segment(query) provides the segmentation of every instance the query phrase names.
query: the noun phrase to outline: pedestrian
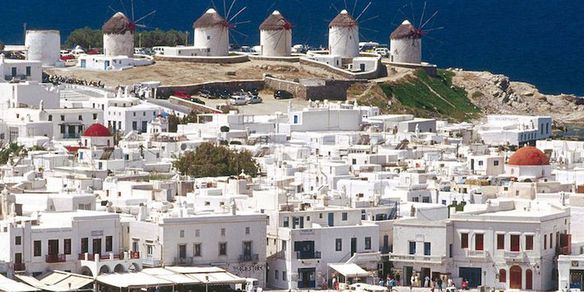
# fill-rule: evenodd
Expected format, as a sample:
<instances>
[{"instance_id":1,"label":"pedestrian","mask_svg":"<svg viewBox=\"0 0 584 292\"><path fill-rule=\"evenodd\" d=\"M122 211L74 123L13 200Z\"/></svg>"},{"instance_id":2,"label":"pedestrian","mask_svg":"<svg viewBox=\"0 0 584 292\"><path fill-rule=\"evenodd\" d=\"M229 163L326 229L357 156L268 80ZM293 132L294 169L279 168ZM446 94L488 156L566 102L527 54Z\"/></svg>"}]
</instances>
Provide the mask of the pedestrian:
<instances>
[{"instance_id":1,"label":"pedestrian","mask_svg":"<svg viewBox=\"0 0 584 292\"><path fill-rule=\"evenodd\" d=\"M442 284L443 282L441 278L439 277L437 281L437 287L439 291L442 291Z\"/></svg>"},{"instance_id":2,"label":"pedestrian","mask_svg":"<svg viewBox=\"0 0 584 292\"><path fill-rule=\"evenodd\" d=\"M410 287L415 287L416 281L416 277L415 275L417 274L413 273L412 274L410 278Z\"/></svg>"},{"instance_id":3,"label":"pedestrian","mask_svg":"<svg viewBox=\"0 0 584 292\"><path fill-rule=\"evenodd\" d=\"M399 272L397 272L395 276L395 279L397 283L397 286L401 285L401 277Z\"/></svg>"},{"instance_id":4,"label":"pedestrian","mask_svg":"<svg viewBox=\"0 0 584 292\"><path fill-rule=\"evenodd\" d=\"M467 280L463 278L461 285L461 288L464 290L468 290L469 288L469 284Z\"/></svg>"},{"instance_id":5,"label":"pedestrian","mask_svg":"<svg viewBox=\"0 0 584 292\"><path fill-rule=\"evenodd\" d=\"M427 287L425 288L429 287L430 283L430 279L428 275L426 275L424 281L424 287Z\"/></svg>"}]
</instances>

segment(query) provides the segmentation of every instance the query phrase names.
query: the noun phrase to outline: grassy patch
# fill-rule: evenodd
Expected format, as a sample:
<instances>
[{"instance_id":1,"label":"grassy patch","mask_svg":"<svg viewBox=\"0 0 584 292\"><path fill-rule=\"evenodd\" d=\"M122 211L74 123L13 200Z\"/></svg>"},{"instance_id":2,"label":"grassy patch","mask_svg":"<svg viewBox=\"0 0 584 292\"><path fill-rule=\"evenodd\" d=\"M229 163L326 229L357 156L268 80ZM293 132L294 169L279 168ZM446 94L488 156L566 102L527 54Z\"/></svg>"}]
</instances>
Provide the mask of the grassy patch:
<instances>
[{"instance_id":1,"label":"grassy patch","mask_svg":"<svg viewBox=\"0 0 584 292\"><path fill-rule=\"evenodd\" d=\"M475 106L468 98L465 90L452 85L452 79L454 73L443 70L438 70L438 76L434 77L429 76L423 70L417 70L413 77L408 77L401 80L399 82L382 84L381 87L386 96L395 98L404 106L412 109L414 114L418 114L422 113L422 116L440 117L456 121L463 121L475 118L480 114L480 109Z\"/></svg>"}]
</instances>

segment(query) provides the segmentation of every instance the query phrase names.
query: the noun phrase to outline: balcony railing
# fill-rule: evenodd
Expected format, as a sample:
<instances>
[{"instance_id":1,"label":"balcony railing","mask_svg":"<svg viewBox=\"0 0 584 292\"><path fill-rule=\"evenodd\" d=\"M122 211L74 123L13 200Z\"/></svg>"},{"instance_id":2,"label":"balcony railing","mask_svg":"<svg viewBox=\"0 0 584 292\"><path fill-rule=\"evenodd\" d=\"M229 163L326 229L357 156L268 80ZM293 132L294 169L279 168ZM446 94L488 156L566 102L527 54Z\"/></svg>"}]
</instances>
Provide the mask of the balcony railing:
<instances>
[{"instance_id":1,"label":"balcony railing","mask_svg":"<svg viewBox=\"0 0 584 292\"><path fill-rule=\"evenodd\" d=\"M312 253L303 253L298 251L296 252L297 258L298 259L320 259L321 257L321 253L320 251L316 251Z\"/></svg>"},{"instance_id":2,"label":"balcony railing","mask_svg":"<svg viewBox=\"0 0 584 292\"><path fill-rule=\"evenodd\" d=\"M446 260L446 256L442 255L443 256L436 256L420 255L398 254L390 253L389 256L390 261L412 262L423 262L442 263Z\"/></svg>"},{"instance_id":3,"label":"balcony railing","mask_svg":"<svg viewBox=\"0 0 584 292\"><path fill-rule=\"evenodd\" d=\"M525 254L524 252L518 251L505 251L504 254L504 258L507 260L519 260L524 258Z\"/></svg>"},{"instance_id":4,"label":"balcony railing","mask_svg":"<svg viewBox=\"0 0 584 292\"><path fill-rule=\"evenodd\" d=\"M75 139L80 138L80 133L64 133L63 136L64 139Z\"/></svg>"},{"instance_id":5,"label":"balcony railing","mask_svg":"<svg viewBox=\"0 0 584 292\"><path fill-rule=\"evenodd\" d=\"M46 263L54 263L65 262L66 260L66 255L64 254L58 254L54 255L46 255Z\"/></svg>"},{"instance_id":6,"label":"balcony railing","mask_svg":"<svg viewBox=\"0 0 584 292\"><path fill-rule=\"evenodd\" d=\"M14 263L14 271L25 271L26 269L25 264L23 263Z\"/></svg>"},{"instance_id":7,"label":"balcony railing","mask_svg":"<svg viewBox=\"0 0 584 292\"><path fill-rule=\"evenodd\" d=\"M102 260L122 260L126 258L126 257L125 253L116 254L110 253L105 254L99 255L99 259ZM96 257L95 258L95 254L84 253L80 253L78 257L79 260L83 260L94 261ZM138 252L128 252L127 258L131 259L140 259L140 253Z\"/></svg>"},{"instance_id":8,"label":"balcony railing","mask_svg":"<svg viewBox=\"0 0 584 292\"><path fill-rule=\"evenodd\" d=\"M162 262L160 261L162 260L156 259L151 255L149 255L142 259L142 262L144 266L153 267L157 267L161 266Z\"/></svg>"},{"instance_id":9,"label":"balcony railing","mask_svg":"<svg viewBox=\"0 0 584 292\"><path fill-rule=\"evenodd\" d=\"M468 250L467 248L466 252L466 256L472 258L485 258L488 256L488 252L484 250Z\"/></svg>"},{"instance_id":10,"label":"balcony railing","mask_svg":"<svg viewBox=\"0 0 584 292\"><path fill-rule=\"evenodd\" d=\"M193 263L194 262L192 257L176 257L174 261L175 263L175 265L182 266L188 265L192 265Z\"/></svg>"},{"instance_id":11,"label":"balcony railing","mask_svg":"<svg viewBox=\"0 0 584 292\"><path fill-rule=\"evenodd\" d=\"M244 254L239 256L239 261L242 262L248 262L252 261L255 262L259 261L259 255L257 254Z\"/></svg>"}]
</instances>

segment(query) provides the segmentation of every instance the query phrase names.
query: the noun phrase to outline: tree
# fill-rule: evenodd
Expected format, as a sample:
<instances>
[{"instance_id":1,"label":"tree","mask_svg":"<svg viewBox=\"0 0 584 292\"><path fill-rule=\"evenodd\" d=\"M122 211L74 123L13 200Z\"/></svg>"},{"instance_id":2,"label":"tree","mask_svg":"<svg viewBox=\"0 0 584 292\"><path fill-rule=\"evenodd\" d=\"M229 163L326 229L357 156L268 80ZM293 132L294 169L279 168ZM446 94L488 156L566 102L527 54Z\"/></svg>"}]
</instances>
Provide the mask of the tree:
<instances>
[{"instance_id":1,"label":"tree","mask_svg":"<svg viewBox=\"0 0 584 292\"><path fill-rule=\"evenodd\" d=\"M185 45L185 41L187 40L187 35L185 32L181 32L174 30L165 31L158 29L151 31L136 32L135 37L135 45L146 48L151 48L157 46L170 46Z\"/></svg>"},{"instance_id":2,"label":"tree","mask_svg":"<svg viewBox=\"0 0 584 292\"><path fill-rule=\"evenodd\" d=\"M103 47L103 34L101 30L96 29L92 29L88 27L77 29L71 32L66 40L65 45L68 48L72 48L78 45L86 49L95 48L99 48Z\"/></svg>"},{"instance_id":3,"label":"tree","mask_svg":"<svg viewBox=\"0 0 584 292\"><path fill-rule=\"evenodd\" d=\"M173 166L183 175L187 175L197 177L212 177L238 175L243 171L247 174L253 177L257 176L259 172L259 168L253 158L252 153L246 150L242 151L232 150L223 146L217 146L211 143L203 143L197 147L196 151L187 151L173 162Z\"/></svg>"},{"instance_id":4,"label":"tree","mask_svg":"<svg viewBox=\"0 0 584 292\"><path fill-rule=\"evenodd\" d=\"M21 151L23 148L23 146L19 145L16 143L11 143L4 148L0 150L0 165L2 165L6 164L9 160L12 154L13 157L19 155Z\"/></svg>"},{"instance_id":5,"label":"tree","mask_svg":"<svg viewBox=\"0 0 584 292\"><path fill-rule=\"evenodd\" d=\"M2 52L5 48L5 44L1 42L0 43L0 52Z\"/></svg>"}]
</instances>

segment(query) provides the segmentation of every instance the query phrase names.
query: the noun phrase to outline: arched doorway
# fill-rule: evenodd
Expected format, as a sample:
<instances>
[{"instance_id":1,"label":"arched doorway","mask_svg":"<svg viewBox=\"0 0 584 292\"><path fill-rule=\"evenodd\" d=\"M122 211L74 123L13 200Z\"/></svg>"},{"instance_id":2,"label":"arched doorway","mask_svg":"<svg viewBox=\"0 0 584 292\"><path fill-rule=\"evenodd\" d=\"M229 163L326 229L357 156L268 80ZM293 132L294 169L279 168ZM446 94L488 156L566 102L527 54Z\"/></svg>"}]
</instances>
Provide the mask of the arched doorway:
<instances>
[{"instance_id":1,"label":"arched doorway","mask_svg":"<svg viewBox=\"0 0 584 292\"><path fill-rule=\"evenodd\" d=\"M105 274L110 273L110 269L107 265L103 265L100 269L98 274L101 275L101 274Z\"/></svg>"},{"instance_id":2,"label":"arched doorway","mask_svg":"<svg viewBox=\"0 0 584 292\"><path fill-rule=\"evenodd\" d=\"M526 280L525 289L530 290L534 289L533 288L533 273L531 269L527 269L526 272Z\"/></svg>"},{"instance_id":3,"label":"arched doorway","mask_svg":"<svg viewBox=\"0 0 584 292\"><path fill-rule=\"evenodd\" d=\"M81 269L80 273L83 275L93 277L93 274L90 268L86 266L82 266Z\"/></svg>"},{"instance_id":4,"label":"arched doorway","mask_svg":"<svg viewBox=\"0 0 584 292\"><path fill-rule=\"evenodd\" d=\"M504 269L500 269L499 272L499 282L502 283L506 283L507 279L506 274L506 270Z\"/></svg>"},{"instance_id":5,"label":"arched doorway","mask_svg":"<svg viewBox=\"0 0 584 292\"><path fill-rule=\"evenodd\" d=\"M125 272L125 269L123 265L121 264L119 264L114 267L114 272L117 273L121 273Z\"/></svg>"},{"instance_id":6,"label":"arched doorway","mask_svg":"<svg viewBox=\"0 0 584 292\"><path fill-rule=\"evenodd\" d=\"M510 268L509 272L510 276L510 289L522 289L522 270L520 266L515 265Z\"/></svg>"}]
</instances>

